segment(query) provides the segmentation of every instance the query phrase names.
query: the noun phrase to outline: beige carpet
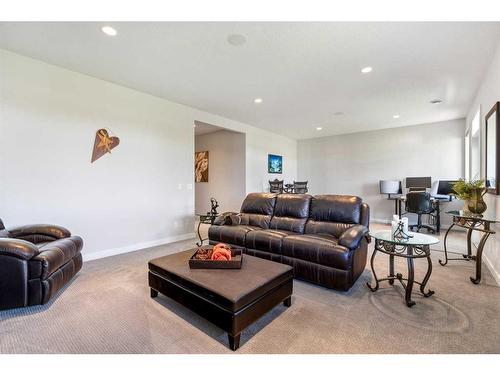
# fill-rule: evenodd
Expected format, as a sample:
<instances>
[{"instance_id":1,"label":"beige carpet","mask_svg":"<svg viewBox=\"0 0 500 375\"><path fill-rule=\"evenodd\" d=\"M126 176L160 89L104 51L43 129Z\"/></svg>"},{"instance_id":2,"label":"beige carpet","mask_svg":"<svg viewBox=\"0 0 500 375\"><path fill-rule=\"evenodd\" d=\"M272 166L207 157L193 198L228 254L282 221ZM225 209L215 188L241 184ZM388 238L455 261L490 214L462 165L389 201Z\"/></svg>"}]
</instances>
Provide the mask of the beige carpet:
<instances>
[{"instance_id":1,"label":"beige carpet","mask_svg":"<svg viewBox=\"0 0 500 375\"><path fill-rule=\"evenodd\" d=\"M347 293L333 291L304 282L295 281L292 307L278 306L242 334L242 347L236 353L500 353L500 290L484 265L484 278L479 286L468 281L474 270L474 262L452 262L446 267L439 266L437 261L443 254L435 250L433 254L434 270L428 286L437 293L428 299L414 293L415 306L409 310L404 303L402 287L383 284L379 291L371 293L364 284L371 279L369 265L354 287ZM147 283L147 261L155 257L190 248L194 241L184 241L173 244L85 263L81 273L49 305L0 312L0 353L230 353L224 332L176 303L161 295L156 299L150 299ZM380 277L387 273L387 256L379 254L375 263ZM464 232L451 235L452 247L459 250L464 248L465 242ZM425 260L416 264L418 278L422 278L425 272ZM397 262L396 270L405 273L405 262ZM433 248L437 250L443 247L439 244Z\"/></svg>"}]
</instances>

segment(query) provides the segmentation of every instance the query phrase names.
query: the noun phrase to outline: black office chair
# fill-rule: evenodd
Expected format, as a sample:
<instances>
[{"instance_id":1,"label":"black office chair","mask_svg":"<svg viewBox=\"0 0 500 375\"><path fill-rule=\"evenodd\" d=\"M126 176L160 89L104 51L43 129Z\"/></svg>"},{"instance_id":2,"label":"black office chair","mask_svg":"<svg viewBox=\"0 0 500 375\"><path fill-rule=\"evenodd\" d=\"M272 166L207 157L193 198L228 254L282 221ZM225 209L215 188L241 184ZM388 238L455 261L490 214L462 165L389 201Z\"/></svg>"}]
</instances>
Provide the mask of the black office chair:
<instances>
[{"instance_id":1,"label":"black office chair","mask_svg":"<svg viewBox=\"0 0 500 375\"><path fill-rule=\"evenodd\" d=\"M308 192L308 188L307 187L308 181L300 182L298 182L294 181L293 186L293 192L296 194L305 194Z\"/></svg>"},{"instance_id":2,"label":"black office chair","mask_svg":"<svg viewBox=\"0 0 500 375\"><path fill-rule=\"evenodd\" d=\"M272 193L276 193L281 194L283 193L284 180L280 180L276 179L273 181L269 181L270 188L270 192Z\"/></svg>"},{"instance_id":3,"label":"black office chair","mask_svg":"<svg viewBox=\"0 0 500 375\"><path fill-rule=\"evenodd\" d=\"M406 213L412 213L417 214L417 224L411 225L410 224L409 229L412 230L416 227L418 233L421 228L425 228L430 232L434 234L437 230L429 225L422 224L422 215L429 215L434 214L435 208L431 199L431 195L426 192L408 192L406 195Z\"/></svg>"}]
</instances>

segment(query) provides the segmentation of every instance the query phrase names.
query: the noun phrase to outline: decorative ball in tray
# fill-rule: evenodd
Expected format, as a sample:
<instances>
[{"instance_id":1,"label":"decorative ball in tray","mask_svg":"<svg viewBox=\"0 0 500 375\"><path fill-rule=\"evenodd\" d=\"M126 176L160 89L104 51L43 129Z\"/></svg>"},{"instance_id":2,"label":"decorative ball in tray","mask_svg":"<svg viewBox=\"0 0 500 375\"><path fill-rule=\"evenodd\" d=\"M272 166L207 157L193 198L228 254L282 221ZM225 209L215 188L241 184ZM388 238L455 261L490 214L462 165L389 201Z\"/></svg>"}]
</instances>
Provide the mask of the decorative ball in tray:
<instances>
[{"instance_id":1,"label":"decorative ball in tray","mask_svg":"<svg viewBox=\"0 0 500 375\"><path fill-rule=\"evenodd\" d=\"M241 249L236 249L226 244L220 243L214 246L204 246L197 248L194 254L189 260L189 266L193 269L241 269L242 259L243 258Z\"/></svg>"}]
</instances>

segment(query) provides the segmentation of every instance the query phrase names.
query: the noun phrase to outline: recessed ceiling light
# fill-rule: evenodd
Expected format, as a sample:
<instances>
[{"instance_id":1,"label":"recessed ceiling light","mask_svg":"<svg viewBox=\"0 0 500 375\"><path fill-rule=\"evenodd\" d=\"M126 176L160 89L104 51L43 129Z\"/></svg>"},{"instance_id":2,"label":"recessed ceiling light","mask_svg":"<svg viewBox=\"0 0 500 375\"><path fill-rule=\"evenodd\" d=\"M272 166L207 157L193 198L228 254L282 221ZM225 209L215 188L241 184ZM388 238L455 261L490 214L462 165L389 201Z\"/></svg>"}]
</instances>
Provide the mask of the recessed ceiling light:
<instances>
[{"instance_id":1,"label":"recessed ceiling light","mask_svg":"<svg viewBox=\"0 0 500 375\"><path fill-rule=\"evenodd\" d=\"M365 74L372 72L373 68L369 66L362 68L361 71L364 75Z\"/></svg>"},{"instance_id":2,"label":"recessed ceiling light","mask_svg":"<svg viewBox=\"0 0 500 375\"><path fill-rule=\"evenodd\" d=\"M440 98L436 98L430 101L431 104L439 104L443 102L444 102L444 100Z\"/></svg>"},{"instance_id":3,"label":"recessed ceiling light","mask_svg":"<svg viewBox=\"0 0 500 375\"><path fill-rule=\"evenodd\" d=\"M232 45L234 46L238 46L242 45L246 42L246 38L244 35L238 34L230 34L227 38L227 42Z\"/></svg>"},{"instance_id":4,"label":"recessed ceiling light","mask_svg":"<svg viewBox=\"0 0 500 375\"><path fill-rule=\"evenodd\" d=\"M259 104L263 102L263 99L261 98L255 98L254 101L254 103Z\"/></svg>"},{"instance_id":5,"label":"recessed ceiling light","mask_svg":"<svg viewBox=\"0 0 500 375\"><path fill-rule=\"evenodd\" d=\"M317 131L321 131L322 129L322 127L317 127L316 129Z\"/></svg>"},{"instance_id":6,"label":"recessed ceiling light","mask_svg":"<svg viewBox=\"0 0 500 375\"><path fill-rule=\"evenodd\" d=\"M103 33L104 33L110 36L116 36L117 34L117 32L113 27L109 26L103 26L101 29Z\"/></svg>"},{"instance_id":7,"label":"recessed ceiling light","mask_svg":"<svg viewBox=\"0 0 500 375\"><path fill-rule=\"evenodd\" d=\"M392 118L396 119L400 118L400 115L398 114L396 114L392 116L394 117Z\"/></svg>"}]
</instances>

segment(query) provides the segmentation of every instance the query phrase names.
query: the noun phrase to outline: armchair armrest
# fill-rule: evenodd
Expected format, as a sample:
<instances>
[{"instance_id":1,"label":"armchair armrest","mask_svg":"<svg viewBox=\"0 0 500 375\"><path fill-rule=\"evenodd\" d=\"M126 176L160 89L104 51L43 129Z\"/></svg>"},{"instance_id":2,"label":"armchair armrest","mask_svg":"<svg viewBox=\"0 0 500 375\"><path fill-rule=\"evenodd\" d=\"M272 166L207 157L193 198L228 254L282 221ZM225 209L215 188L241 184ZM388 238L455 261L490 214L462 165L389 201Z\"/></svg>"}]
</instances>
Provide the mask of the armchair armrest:
<instances>
[{"instance_id":1,"label":"armchair armrest","mask_svg":"<svg viewBox=\"0 0 500 375\"><path fill-rule=\"evenodd\" d=\"M368 228L362 225L355 225L343 232L339 239L339 244L348 248L352 250L356 249L359 245L363 237L367 236L369 232Z\"/></svg>"},{"instance_id":2,"label":"armchair armrest","mask_svg":"<svg viewBox=\"0 0 500 375\"><path fill-rule=\"evenodd\" d=\"M33 244L27 241L17 239L9 238L0 238L0 255L6 255L11 256L25 260L29 260L36 256L39 252L38 248Z\"/></svg>"},{"instance_id":3,"label":"armchair armrest","mask_svg":"<svg viewBox=\"0 0 500 375\"><path fill-rule=\"evenodd\" d=\"M70 231L63 227L55 225L45 224L37 224L33 225L29 225L21 226L9 229L10 237L24 239L25 237L42 236L46 236L51 237L54 239L60 239L70 237L71 235Z\"/></svg>"}]
</instances>

